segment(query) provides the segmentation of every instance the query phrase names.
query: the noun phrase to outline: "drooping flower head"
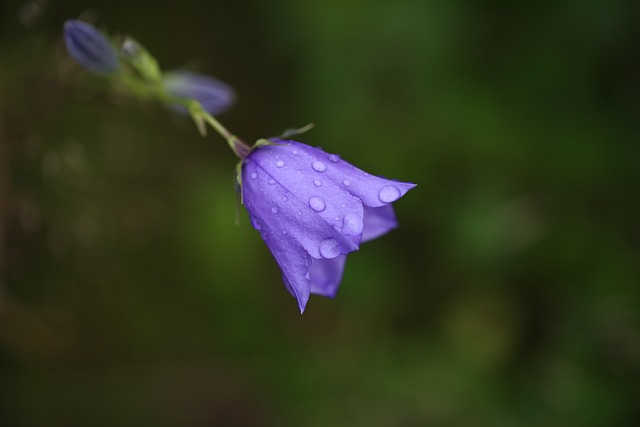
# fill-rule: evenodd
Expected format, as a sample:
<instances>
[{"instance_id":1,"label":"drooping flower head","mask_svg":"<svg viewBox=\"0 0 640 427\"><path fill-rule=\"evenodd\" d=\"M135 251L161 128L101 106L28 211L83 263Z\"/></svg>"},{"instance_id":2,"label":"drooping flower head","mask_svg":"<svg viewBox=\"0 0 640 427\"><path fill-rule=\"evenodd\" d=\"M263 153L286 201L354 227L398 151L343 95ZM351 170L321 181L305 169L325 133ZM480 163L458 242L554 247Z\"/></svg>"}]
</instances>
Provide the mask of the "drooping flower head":
<instances>
[{"instance_id":1,"label":"drooping flower head","mask_svg":"<svg viewBox=\"0 0 640 427\"><path fill-rule=\"evenodd\" d=\"M66 46L69 53L79 64L90 71L100 74L106 74L116 72L120 66L117 51L105 35L90 24L77 20L67 20L64 25L64 37Z\"/></svg>"},{"instance_id":2,"label":"drooping flower head","mask_svg":"<svg viewBox=\"0 0 640 427\"><path fill-rule=\"evenodd\" d=\"M164 73L163 78L164 89L172 96L188 99L193 99L200 102L205 111L212 115L219 115L231 107L235 101L235 92L230 86L214 78L204 75L187 71L174 71ZM187 109L183 106L173 104L172 108L185 114L188 113Z\"/></svg>"},{"instance_id":3,"label":"drooping flower head","mask_svg":"<svg viewBox=\"0 0 640 427\"><path fill-rule=\"evenodd\" d=\"M337 156L295 141L276 141L271 145L258 146L244 159L242 169L242 196L253 225L261 234L283 273L284 286L296 297L301 313L305 309L310 293L334 298L341 281L347 254L358 249L361 243L378 237L398 226L391 204L416 185L373 176L344 161Z\"/></svg>"}]
</instances>

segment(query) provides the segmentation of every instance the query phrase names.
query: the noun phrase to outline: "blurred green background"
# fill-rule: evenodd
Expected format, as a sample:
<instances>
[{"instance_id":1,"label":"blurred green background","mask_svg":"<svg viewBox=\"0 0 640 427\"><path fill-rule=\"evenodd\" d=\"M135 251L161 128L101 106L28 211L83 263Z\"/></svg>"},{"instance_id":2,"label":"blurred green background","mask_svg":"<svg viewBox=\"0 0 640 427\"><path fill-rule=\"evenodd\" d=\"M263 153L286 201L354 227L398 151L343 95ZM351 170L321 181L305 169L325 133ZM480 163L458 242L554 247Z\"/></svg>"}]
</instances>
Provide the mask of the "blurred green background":
<instances>
[{"instance_id":1,"label":"blurred green background","mask_svg":"<svg viewBox=\"0 0 640 427\"><path fill-rule=\"evenodd\" d=\"M440 0L220 1L7 1L0 4L0 426L637 426L640 422L640 35L638 2L618 0L551 0L532 2ZM199 137L192 123L159 107L108 94L104 81L77 67L64 51L62 21L82 15L111 30L136 36L168 69L190 64L231 84L238 92L238 105L220 120L248 142L314 121L318 127L299 139L335 153L369 172L418 183L418 187L395 205L401 228L350 255L340 293L335 301L313 296L303 317L284 288L277 265L243 211L239 227L234 225L233 155L217 136Z\"/></svg>"}]
</instances>

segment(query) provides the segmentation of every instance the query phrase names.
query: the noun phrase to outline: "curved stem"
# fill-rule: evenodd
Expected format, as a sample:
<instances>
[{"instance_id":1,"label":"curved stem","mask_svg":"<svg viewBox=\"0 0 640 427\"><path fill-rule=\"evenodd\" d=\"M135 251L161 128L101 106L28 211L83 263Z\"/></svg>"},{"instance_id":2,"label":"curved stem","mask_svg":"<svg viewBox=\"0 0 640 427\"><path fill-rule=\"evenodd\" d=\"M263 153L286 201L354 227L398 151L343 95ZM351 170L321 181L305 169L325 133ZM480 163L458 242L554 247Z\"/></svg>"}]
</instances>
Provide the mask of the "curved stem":
<instances>
[{"instance_id":1,"label":"curved stem","mask_svg":"<svg viewBox=\"0 0 640 427\"><path fill-rule=\"evenodd\" d=\"M203 108L200 102L194 99L172 96L166 92L162 86L156 81L148 81L143 79L138 75L126 69L123 70L115 79L140 98L155 98L167 104L176 104L184 106L189 112L200 132L203 136L206 135L206 123L210 126L227 141L227 143L237 157L243 159L249 154L251 147L239 138L233 134L216 119Z\"/></svg>"},{"instance_id":2,"label":"curved stem","mask_svg":"<svg viewBox=\"0 0 640 427\"><path fill-rule=\"evenodd\" d=\"M216 119L208 113L206 111L203 116L205 121L219 134L225 139L230 147L238 157L242 159L248 155L250 151L250 147L243 141L234 135L227 129Z\"/></svg>"}]
</instances>

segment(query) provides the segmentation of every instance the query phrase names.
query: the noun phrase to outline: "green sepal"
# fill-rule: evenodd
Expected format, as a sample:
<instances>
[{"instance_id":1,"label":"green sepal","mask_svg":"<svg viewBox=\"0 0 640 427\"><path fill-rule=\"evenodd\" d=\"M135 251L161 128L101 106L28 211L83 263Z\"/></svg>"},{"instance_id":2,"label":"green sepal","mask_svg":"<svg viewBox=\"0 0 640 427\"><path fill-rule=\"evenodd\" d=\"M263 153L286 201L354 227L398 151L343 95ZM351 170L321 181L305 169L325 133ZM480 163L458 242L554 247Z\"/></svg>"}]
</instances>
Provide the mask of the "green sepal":
<instances>
[{"instance_id":1,"label":"green sepal","mask_svg":"<svg viewBox=\"0 0 640 427\"><path fill-rule=\"evenodd\" d=\"M280 136L272 138L270 139L285 139L308 132L309 131L315 127L315 123L310 123L300 128L289 128L284 131Z\"/></svg>"},{"instance_id":2,"label":"green sepal","mask_svg":"<svg viewBox=\"0 0 640 427\"><path fill-rule=\"evenodd\" d=\"M126 37L122 45L123 56L133 69L139 73L142 79L154 85L162 86L162 73L157 61L144 46L131 37Z\"/></svg>"},{"instance_id":3,"label":"green sepal","mask_svg":"<svg viewBox=\"0 0 640 427\"><path fill-rule=\"evenodd\" d=\"M207 135L207 117L208 113L204 110L201 104L197 101L193 100L189 100L186 104L187 109L197 128L199 133L203 137Z\"/></svg>"},{"instance_id":4,"label":"green sepal","mask_svg":"<svg viewBox=\"0 0 640 427\"><path fill-rule=\"evenodd\" d=\"M240 190L242 187L242 167L243 159L236 164L235 171L235 182Z\"/></svg>"},{"instance_id":5,"label":"green sepal","mask_svg":"<svg viewBox=\"0 0 640 427\"><path fill-rule=\"evenodd\" d=\"M251 148L252 152L254 150L252 149L258 148L262 146L269 146L280 145L280 144L270 141L269 139L261 138L262 139L258 139Z\"/></svg>"},{"instance_id":6,"label":"green sepal","mask_svg":"<svg viewBox=\"0 0 640 427\"><path fill-rule=\"evenodd\" d=\"M243 198L242 185L242 167L243 159L236 164L234 175L235 203L235 224L239 226L240 218L240 205L244 204Z\"/></svg>"}]
</instances>

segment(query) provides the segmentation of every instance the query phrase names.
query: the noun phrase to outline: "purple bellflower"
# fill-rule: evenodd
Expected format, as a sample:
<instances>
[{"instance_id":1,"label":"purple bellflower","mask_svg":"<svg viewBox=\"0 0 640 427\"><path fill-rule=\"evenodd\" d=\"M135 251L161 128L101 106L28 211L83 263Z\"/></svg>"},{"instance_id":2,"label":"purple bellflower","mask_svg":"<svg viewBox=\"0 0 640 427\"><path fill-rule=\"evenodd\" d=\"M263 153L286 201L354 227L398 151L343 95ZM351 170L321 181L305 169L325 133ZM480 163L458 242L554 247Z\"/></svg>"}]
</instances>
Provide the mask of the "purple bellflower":
<instances>
[{"instance_id":1,"label":"purple bellflower","mask_svg":"<svg viewBox=\"0 0 640 427\"><path fill-rule=\"evenodd\" d=\"M103 33L98 30L90 24L77 20L67 20L64 25L64 37L66 46L69 53L79 64L90 71L100 74L108 74L117 71L119 67L119 61L117 51Z\"/></svg>"},{"instance_id":2,"label":"purple bellflower","mask_svg":"<svg viewBox=\"0 0 640 427\"><path fill-rule=\"evenodd\" d=\"M416 185L370 175L342 160L337 156L298 142L276 140L270 145L256 146L242 162L242 197L254 228L259 231L283 273L283 280L287 289L297 300L302 314L311 293L335 298L343 273L347 254L358 249L361 243L377 238L398 226L392 204Z\"/></svg>"},{"instance_id":3,"label":"purple bellflower","mask_svg":"<svg viewBox=\"0 0 640 427\"><path fill-rule=\"evenodd\" d=\"M230 86L218 80L208 76L196 73L185 71L175 71L165 73L163 77L164 88L170 96L191 99L199 101L205 111L212 115L218 115L225 111L233 105L235 101L235 92ZM174 104L170 106L175 110L188 115L188 110L183 106Z\"/></svg>"}]
</instances>

